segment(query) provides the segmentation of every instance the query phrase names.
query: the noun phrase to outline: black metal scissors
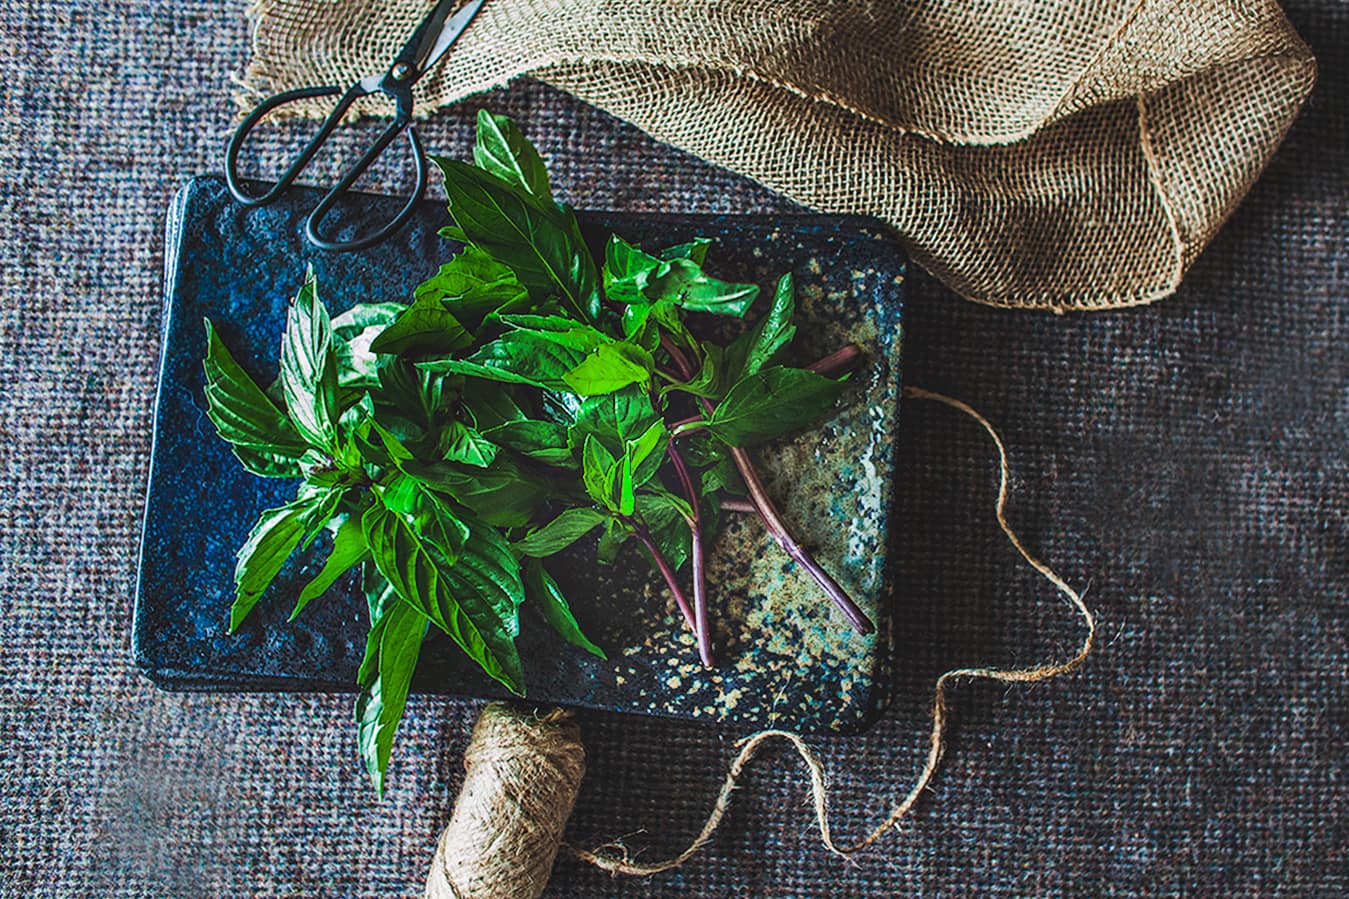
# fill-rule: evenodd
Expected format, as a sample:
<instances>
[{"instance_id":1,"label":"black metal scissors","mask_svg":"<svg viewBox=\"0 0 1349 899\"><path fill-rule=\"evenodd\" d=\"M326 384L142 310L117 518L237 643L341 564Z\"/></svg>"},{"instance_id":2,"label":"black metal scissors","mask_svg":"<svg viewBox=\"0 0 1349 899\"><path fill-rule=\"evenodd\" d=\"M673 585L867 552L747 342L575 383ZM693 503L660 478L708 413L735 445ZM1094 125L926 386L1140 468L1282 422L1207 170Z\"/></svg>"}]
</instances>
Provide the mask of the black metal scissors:
<instances>
[{"instance_id":1,"label":"black metal scissors","mask_svg":"<svg viewBox=\"0 0 1349 899\"><path fill-rule=\"evenodd\" d=\"M235 199L246 206L260 206L274 201L298 177L339 124L355 100L379 92L395 100L395 118L376 141L321 199L306 220L306 235L313 244L325 250L358 250L377 244L397 231L409 218L427 186L427 162L412 120L412 85L442 58L470 23L485 0L441 0L420 24L385 72L364 78L344 90L339 86L308 87L285 91L265 100L243 120L227 146L225 166L226 180ZM323 236L318 228L333 206L400 133L407 132L416 166L416 185L406 205L392 220L372 234L343 242ZM242 191L237 166L239 152L249 133L266 114L285 103L338 94L342 95L318 131L271 189L257 197Z\"/></svg>"}]
</instances>

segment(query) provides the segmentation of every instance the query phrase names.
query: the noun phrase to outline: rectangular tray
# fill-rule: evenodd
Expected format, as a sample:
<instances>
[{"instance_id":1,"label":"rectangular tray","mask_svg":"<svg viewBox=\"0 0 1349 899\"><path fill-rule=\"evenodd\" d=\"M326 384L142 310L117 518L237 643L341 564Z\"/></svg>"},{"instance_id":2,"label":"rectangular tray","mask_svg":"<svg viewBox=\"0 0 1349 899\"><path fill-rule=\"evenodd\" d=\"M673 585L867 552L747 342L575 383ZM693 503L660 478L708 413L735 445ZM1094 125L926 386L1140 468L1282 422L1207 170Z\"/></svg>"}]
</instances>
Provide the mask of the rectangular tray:
<instances>
[{"instance_id":1,"label":"rectangular tray","mask_svg":"<svg viewBox=\"0 0 1349 899\"><path fill-rule=\"evenodd\" d=\"M797 275L800 326L794 352L800 364L855 341L869 354L835 416L821 428L756 452L767 486L797 534L878 624L876 635L857 635L807 576L770 541L754 516L732 517L710 557L708 589L719 667L703 670L689 633L647 561L634 549L603 569L586 560L593 546L580 546L550 562L584 629L610 655L607 663L562 642L531 612L522 613L520 647L530 702L817 731L853 732L871 723L889 701L892 646L888 557L899 390L904 255L885 227L868 219L819 216L762 217L587 213L579 216L589 240L600 241L609 230L656 248L702 236L716 240L707 267L720 278L771 285L785 270ZM424 202L410 225L390 241L360 253L328 253L312 248L303 237L303 222L319 192L298 187L272 206L247 210L232 201L221 179L203 176L178 193L168 214L162 353L133 627L134 660L154 682L167 689L230 691L352 691L369 620L351 574L289 623L294 598L322 561L321 543L292 559L238 633L226 634L235 553L260 511L290 500L295 482L254 477L238 464L203 413L203 318L210 317L240 364L264 384L274 378L286 309L311 263L317 273L320 296L334 315L357 302L403 300L456 249L436 233L449 219L441 203ZM413 690L488 698L507 695L432 628ZM363 195L350 215L393 215L395 199Z\"/></svg>"}]
</instances>

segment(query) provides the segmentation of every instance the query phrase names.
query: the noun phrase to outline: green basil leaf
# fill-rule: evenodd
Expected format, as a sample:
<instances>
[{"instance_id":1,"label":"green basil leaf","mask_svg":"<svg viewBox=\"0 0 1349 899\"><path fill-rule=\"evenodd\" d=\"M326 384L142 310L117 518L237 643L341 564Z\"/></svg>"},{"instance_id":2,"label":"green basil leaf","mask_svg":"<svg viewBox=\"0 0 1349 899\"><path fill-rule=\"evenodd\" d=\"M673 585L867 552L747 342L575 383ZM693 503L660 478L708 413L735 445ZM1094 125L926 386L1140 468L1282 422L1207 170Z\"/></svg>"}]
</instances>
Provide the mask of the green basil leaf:
<instances>
[{"instance_id":1,"label":"green basil leaf","mask_svg":"<svg viewBox=\"0 0 1349 899\"><path fill-rule=\"evenodd\" d=\"M608 477L610 484L610 494L613 498L613 508L622 516L631 516L635 510L635 487L632 456L630 452L625 452L623 456L617 460Z\"/></svg>"},{"instance_id":2,"label":"green basil leaf","mask_svg":"<svg viewBox=\"0 0 1349 899\"><path fill-rule=\"evenodd\" d=\"M329 554L322 569L302 590L290 618L294 621L311 600L324 593L344 574L354 566L369 558L359 516L350 516L336 529Z\"/></svg>"},{"instance_id":3,"label":"green basil leaf","mask_svg":"<svg viewBox=\"0 0 1349 899\"><path fill-rule=\"evenodd\" d=\"M668 434L663 421L658 420L637 438L626 441L625 445L626 453L631 461L634 486L639 488L655 475L666 456L665 450L668 438Z\"/></svg>"},{"instance_id":4,"label":"green basil leaf","mask_svg":"<svg viewBox=\"0 0 1349 899\"><path fill-rule=\"evenodd\" d=\"M210 321L206 320L207 350L204 362L206 381L207 414L223 440L231 444L234 453L248 471L264 477L297 477L301 475L299 460L309 448L290 420L231 356Z\"/></svg>"},{"instance_id":5,"label":"green basil leaf","mask_svg":"<svg viewBox=\"0 0 1349 899\"><path fill-rule=\"evenodd\" d=\"M593 321L599 312L598 274L572 213L540 199L488 172L461 161L432 157L442 170L451 215L471 243L511 269L536 301L557 296L583 321Z\"/></svg>"},{"instance_id":6,"label":"green basil leaf","mask_svg":"<svg viewBox=\"0 0 1349 899\"><path fill-rule=\"evenodd\" d=\"M487 523L501 527L523 526L532 519L534 511L548 497L547 487L506 457L499 456L488 468L466 471L452 463L425 464L412 461L403 463L403 470L434 490L445 493Z\"/></svg>"},{"instance_id":7,"label":"green basil leaf","mask_svg":"<svg viewBox=\"0 0 1349 899\"><path fill-rule=\"evenodd\" d=\"M554 390L569 390L563 377L581 362L585 353L540 336L531 331L516 330L509 331L465 359L434 360L420 363L420 367L427 371L448 372L508 383L521 383Z\"/></svg>"},{"instance_id":8,"label":"green basil leaf","mask_svg":"<svg viewBox=\"0 0 1349 899\"><path fill-rule=\"evenodd\" d=\"M415 515L421 501L424 485L417 478L395 470L380 483L380 495L383 505L391 511L407 516Z\"/></svg>"},{"instance_id":9,"label":"green basil leaf","mask_svg":"<svg viewBox=\"0 0 1349 899\"><path fill-rule=\"evenodd\" d=\"M662 268L662 261L644 252L637 246L629 243L616 235L611 235L606 251L602 275L605 295L613 302L628 304L646 304L645 290L648 278L652 273Z\"/></svg>"},{"instance_id":10,"label":"green basil leaf","mask_svg":"<svg viewBox=\"0 0 1349 899\"><path fill-rule=\"evenodd\" d=\"M289 415L299 432L312 446L327 451L336 451L336 423L338 416L338 379L331 324L326 309L318 299L315 277L311 268L302 287L290 308L281 351L280 380Z\"/></svg>"},{"instance_id":11,"label":"green basil leaf","mask_svg":"<svg viewBox=\"0 0 1349 899\"><path fill-rule=\"evenodd\" d=\"M659 393L663 398L672 392L681 392L696 396L712 399L720 399L730 384L734 383L743 364L730 357L737 344L725 347L709 342L700 343L702 360L699 372L686 382L668 383L660 388Z\"/></svg>"},{"instance_id":12,"label":"green basil leaf","mask_svg":"<svg viewBox=\"0 0 1349 899\"><path fill-rule=\"evenodd\" d=\"M473 337L452 313L446 310L442 302L431 299L418 301L401 312L397 318L374 339L371 348L374 352L415 356L450 354L473 344Z\"/></svg>"},{"instance_id":13,"label":"green basil leaf","mask_svg":"<svg viewBox=\"0 0 1349 899\"><path fill-rule=\"evenodd\" d=\"M617 518L610 518L602 531L596 547L596 560L601 564L610 565L614 564L623 545L633 534L632 528L621 520Z\"/></svg>"},{"instance_id":14,"label":"green basil leaf","mask_svg":"<svg viewBox=\"0 0 1349 899\"><path fill-rule=\"evenodd\" d=\"M498 317L499 321L513 328L532 332L535 337L547 340L584 352L589 352L606 343L610 342L610 338L597 329L563 316L530 314L503 314Z\"/></svg>"},{"instance_id":15,"label":"green basil leaf","mask_svg":"<svg viewBox=\"0 0 1349 899\"><path fill-rule=\"evenodd\" d=\"M525 420L528 418L514 396L514 390L519 389L506 384L485 381L481 381L474 385L470 393L462 397L462 403L469 410L475 426L481 433L508 423Z\"/></svg>"},{"instance_id":16,"label":"green basil leaf","mask_svg":"<svg viewBox=\"0 0 1349 899\"><path fill-rule=\"evenodd\" d=\"M419 303L438 302L468 328L476 330L488 316L510 309L528 310L534 307L525 288L510 268L498 262L481 249L470 245L443 265L439 271L415 290L415 301Z\"/></svg>"},{"instance_id":17,"label":"green basil leaf","mask_svg":"<svg viewBox=\"0 0 1349 899\"><path fill-rule=\"evenodd\" d=\"M454 596L475 617L479 608L499 622L501 633L512 641L519 634L518 608L525 598L519 562L511 550L509 543L498 529L475 521L458 563L444 572ZM517 679L521 684L524 678L521 673Z\"/></svg>"},{"instance_id":18,"label":"green basil leaf","mask_svg":"<svg viewBox=\"0 0 1349 899\"><path fill-rule=\"evenodd\" d=\"M719 491L739 496L746 496L748 491L738 470L733 460L727 456L719 460L709 468L702 472L700 487L703 496L710 496Z\"/></svg>"},{"instance_id":19,"label":"green basil leaf","mask_svg":"<svg viewBox=\"0 0 1349 899\"><path fill-rule=\"evenodd\" d=\"M622 314L621 323L625 338L649 352L654 353L660 343L660 334L651 315L653 306L642 303L634 303L625 307Z\"/></svg>"},{"instance_id":20,"label":"green basil leaf","mask_svg":"<svg viewBox=\"0 0 1349 899\"><path fill-rule=\"evenodd\" d=\"M583 483L587 492L596 502L609 509L618 511L613 495L614 473L616 467L614 455L593 435L585 437L582 459Z\"/></svg>"},{"instance_id":21,"label":"green basil leaf","mask_svg":"<svg viewBox=\"0 0 1349 899\"><path fill-rule=\"evenodd\" d=\"M692 520L692 508L688 500L671 492L658 481L651 485L647 491L642 494L641 509L644 519L652 522L665 520L671 513L687 521Z\"/></svg>"},{"instance_id":22,"label":"green basil leaf","mask_svg":"<svg viewBox=\"0 0 1349 899\"><path fill-rule=\"evenodd\" d=\"M730 453L726 445L704 430L697 430L681 436L678 446L687 463L696 468L702 468L713 465L724 459L730 459Z\"/></svg>"},{"instance_id":23,"label":"green basil leaf","mask_svg":"<svg viewBox=\"0 0 1349 899\"><path fill-rule=\"evenodd\" d=\"M685 515L688 514L688 505L664 490L660 493L648 492L638 496L637 512L661 554L676 572L681 570L691 556L692 537Z\"/></svg>"},{"instance_id":24,"label":"green basil leaf","mask_svg":"<svg viewBox=\"0 0 1349 899\"><path fill-rule=\"evenodd\" d=\"M357 686L365 686L378 676L378 664L379 644L386 621L386 604L398 603L412 611L426 624L426 619L401 600L387 580L383 578L373 564L364 564L361 573L361 588L367 602L370 623L364 656L357 675Z\"/></svg>"},{"instance_id":25,"label":"green basil leaf","mask_svg":"<svg viewBox=\"0 0 1349 899\"><path fill-rule=\"evenodd\" d=\"M566 426L550 421L520 420L505 423L483 432L483 436L499 446L505 447L548 465L573 468L577 466L568 442L568 430Z\"/></svg>"},{"instance_id":26,"label":"green basil leaf","mask_svg":"<svg viewBox=\"0 0 1349 899\"><path fill-rule=\"evenodd\" d=\"M353 442L362 459L374 465L387 466L396 466L413 459L413 454L399 439L381 425L371 416L362 421L353 429L352 436Z\"/></svg>"},{"instance_id":27,"label":"green basil leaf","mask_svg":"<svg viewBox=\"0 0 1349 899\"><path fill-rule=\"evenodd\" d=\"M431 490L419 480L402 472L395 472L383 480L380 490L380 498L385 508L394 513L402 515L426 544L427 549L439 565L446 568L455 564L469 536L468 526Z\"/></svg>"},{"instance_id":28,"label":"green basil leaf","mask_svg":"<svg viewBox=\"0 0 1349 899\"><path fill-rule=\"evenodd\" d=\"M643 384L649 380L655 364L650 353L641 347L627 342L602 344L563 377L564 382L580 396L592 396L611 393L631 384Z\"/></svg>"},{"instance_id":29,"label":"green basil leaf","mask_svg":"<svg viewBox=\"0 0 1349 899\"><path fill-rule=\"evenodd\" d=\"M727 394L708 419L707 428L713 435L732 446L742 447L769 440L811 423L831 409L844 390L844 383L803 369L774 366L760 371L738 382Z\"/></svg>"},{"instance_id":30,"label":"green basil leaf","mask_svg":"<svg viewBox=\"0 0 1349 899\"><path fill-rule=\"evenodd\" d=\"M406 443L414 442L435 429L437 412L446 401L445 374L422 369L402 358L390 358L379 368L379 390L374 393L376 419L391 434Z\"/></svg>"},{"instance_id":31,"label":"green basil leaf","mask_svg":"<svg viewBox=\"0 0 1349 899\"><path fill-rule=\"evenodd\" d=\"M757 285L725 282L705 274L699 265L691 260L679 258L664 263L664 269L649 276L644 293L649 300L668 300L687 310L737 316L744 316L759 293Z\"/></svg>"},{"instance_id":32,"label":"green basil leaf","mask_svg":"<svg viewBox=\"0 0 1349 899\"><path fill-rule=\"evenodd\" d=\"M455 565L461 558L471 534L469 526L452 512L448 505L430 491L422 489L418 495L411 523L418 536L424 541L425 547L442 570Z\"/></svg>"},{"instance_id":33,"label":"green basil leaf","mask_svg":"<svg viewBox=\"0 0 1349 899\"><path fill-rule=\"evenodd\" d=\"M541 200L551 202L552 198L547 171L537 151L509 118L492 114L481 108L478 113L476 139L473 153L476 166L524 189Z\"/></svg>"},{"instance_id":34,"label":"green basil leaf","mask_svg":"<svg viewBox=\"0 0 1349 899\"><path fill-rule=\"evenodd\" d=\"M498 450L497 445L475 429L452 419L442 427L440 442L440 454L442 459L483 468L488 466L495 460Z\"/></svg>"},{"instance_id":35,"label":"green basil leaf","mask_svg":"<svg viewBox=\"0 0 1349 899\"><path fill-rule=\"evenodd\" d=\"M569 428L574 424L583 400L569 391L543 390L540 395L540 405L541 415L546 419L563 425Z\"/></svg>"},{"instance_id":36,"label":"green basil leaf","mask_svg":"<svg viewBox=\"0 0 1349 899\"><path fill-rule=\"evenodd\" d=\"M794 296L794 284L792 276L788 273L783 275L778 283L771 308L754 326L751 330L736 341L729 355L734 355L744 359L738 370L732 374L732 378L738 379L755 373L772 364L795 336L796 327L792 322L795 309Z\"/></svg>"},{"instance_id":37,"label":"green basil leaf","mask_svg":"<svg viewBox=\"0 0 1349 899\"><path fill-rule=\"evenodd\" d=\"M597 510L588 508L573 508L562 512L549 522L515 543L513 549L517 556L546 557L561 551L597 527L610 520L611 516Z\"/></svg>"},{"instance_id":38,"label":"green basil leaf","mask_svg":"<svg viewBox=\"0 0 1349 899\"><path fill-rule=\"evenodd\" d=\"M400 303L386 303L358 304L332 319L334 346L337 362L339 386L345 388L378 386L379 357L371 348L371 343L406 307Z\"/></svg>"},{"instance_id":39,"label":"green basil leaf","mask_svg":"<svg viewBox=\"0 0 1349 899\"><path fill-rule=\"evenodd\" d=\"M376 605L371 604L371 629L367 644L367 659L375 658L370 672L364 664L355 710L358 748L377 793L382 796L395 733L401 720L427 628L427 619L394 595Z\"/></svg>"},{"instance_id":40,"label":"green basil leaf","mask_svg":"<svg viewBox=\"0 0 1349 899\"><path fill-rule=\"evenodd\" d=\"M575 618L566 599L556 582L537 559L530 559L524 569L528 595L554 630L568 642L606 661L606 654L585 636Z\"/></svg>"},{"instance_id":41,"label":"green basil leaf","mask_svg":"<svg viewBox=\"0 0 1349 899\"><path fill-rule=\"evenodd\" d=\"M488 675L519 695L523 695L523 673L513 639L518 632L518 602L524 595L517 564L503 538L491 528L474 529L456 565L442 571L416 531L402 517L375 502L363 517L363 528L374 563L402 599L447 633Z\"/></svg>"},{"instance_id":42,"label":"green basil leaf","mask_svg":"<svg viewBox=\"0 0 1349 899\"><path fill-rule=\"evenodd\" d=\"M666 261L677 259L688 259L700 266L704 265L708 250L714 241L703 237L698 237L692 241L672 246L660 251L659 258Z\"/></svg>"},{"instance_id":43,"label":"green basil leaf","mask_svg":"<svg viewBox=\"0 0 1349 899\"><path fill-rule=\"evenodd\" d=\"M264 511L238 551L234 578L236 594L231 610L229 629L232 633L238 628L279 572L293 551L302 541L307 544L321 529L336 508L343 491L339 488L314 488L302 484L296 500L284 506Z\"/></svg>"},{"instance_id":44,"label":"green basil leaf","mask_svg":"<svg viewBox=\"0 0 1349 899\"><path fill-rule=\"evenodd\" d=\"M612 393L586 399L580 404L569 432L569 443L575 453L581 451L588 436L595 436L612 455L617 456L624 452L627 441L637 439L662 418L657 414L648 394L635 385Z\"/></svg>"}]
</instances>

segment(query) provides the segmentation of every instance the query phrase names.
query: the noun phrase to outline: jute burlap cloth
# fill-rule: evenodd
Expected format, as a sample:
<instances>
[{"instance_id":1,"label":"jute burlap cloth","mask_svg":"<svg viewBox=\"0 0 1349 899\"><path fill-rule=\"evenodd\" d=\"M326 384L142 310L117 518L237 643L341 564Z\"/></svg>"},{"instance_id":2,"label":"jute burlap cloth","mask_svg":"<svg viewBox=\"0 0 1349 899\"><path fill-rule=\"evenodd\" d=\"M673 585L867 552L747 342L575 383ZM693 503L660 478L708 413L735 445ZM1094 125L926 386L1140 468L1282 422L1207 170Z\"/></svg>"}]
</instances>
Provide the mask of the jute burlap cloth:
<instances>
[{"instance_id":1,"label":"jute burlap cloth","mask_svg":"<svg viewBox=\"0 0 1349 899\"><path fill-rule=\"evenodd\" d=\"M1316 78L1313 56L1272 0L1091 0L892 2L833 0L489 0L444 63L418 85L422 113L526 74L572 93L683 149L742 174L820 211L875 215L896 227L914 258L962 296L992 305L1060 309L1110 308L1145 303L1167 296L1253 183L1286 132ZM383 69L431 5L430 0L263 0L254 7L255 51L244 75L243 105L280 89L319 84L343 85ZM326 114L326 98L296 112Z\"/></svg>"}]
</instances>

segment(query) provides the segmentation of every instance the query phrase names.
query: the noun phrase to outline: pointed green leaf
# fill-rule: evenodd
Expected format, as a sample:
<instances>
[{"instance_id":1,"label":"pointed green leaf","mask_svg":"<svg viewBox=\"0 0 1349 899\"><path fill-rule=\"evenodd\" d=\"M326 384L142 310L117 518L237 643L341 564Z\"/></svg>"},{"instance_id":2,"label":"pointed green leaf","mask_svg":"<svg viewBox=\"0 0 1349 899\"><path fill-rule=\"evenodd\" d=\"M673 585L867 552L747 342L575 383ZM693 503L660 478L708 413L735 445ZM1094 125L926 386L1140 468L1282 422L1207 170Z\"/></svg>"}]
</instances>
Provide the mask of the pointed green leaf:
<instances>
[{"instance_id":1,"label":"pointed green leaf","mask_svg":"<svg viewBox=\"0 0 1349 899\"><path fill-rule=\"evenodd\" d=\"M478 167L522 188L541 200L551 202L552 198L547 171L537 151L508 117L491 114L482 108L478 113L476 140L474 147L474 162Z\"/></svg>"},{"instance_id":2,"label":"pointed green leaf","mask_svg":"<svg viewBox=\"0 0 1349 899\"><path fill-rule=\"evenodd\" d=\"M504 424L528 419L515 397L513 392L520 389L506 384L484 381L474 385L471 393L462 397L461 401L471 414L474 425L481 433Z\"/></svg>"},{"instance_id":3,"label":"pointed green leaf","mask_svg":"<svg viewBox=\"0 0 1349 899\"><path fill-rule=\"evenodd\" d=\"M371 348L371 343L406 307L400 303L386 303L358 304L332 319L332 326L340 387L369 387L378 385L379 357Z\"/></svg>"},{"instance_id":4,"label":"pointed green leaf","mask_svg":"<svg viewBox=\"0 0 1349 899\"><path fill-rule=\"evenodd\" d=\"M660 259L667 261L675 259L688 259L700 266L704 265L708 250L714 241L704 237L698 237L692 241L672 246L660 251L659 255Z\"/></svg>"},{"instance_id":5,"label":"pointed green leaf","mask_svg":"<svg viewBox=\"0 0 1349 899\"><path fill-rule=\"evenodd\" d=\"M746 348L738 353L744 360L742 370L732 376L738 378L754 374L773 363L795 335L796 327L792 322L795 309L794 296L794 284L792 276L788 273L783 275L778 283L771 308L743 338Z\"/></svg>"},{"instance_id":6,"label":"pointed green leaf","mask_svg":"<svg viewBox=\"0 0 1349 899\"><path fill-rule=\"evenodd\" d=\"M602 344L610 342L610 338L594 327L580 323L564 316L531 314L503 314L498 317L500 322L516 329L529 331L535 337L551 341L587 353L593 351Z\"/></svg>"},{"instance_id":7,"label":"pointed green leaf","mask_svg":"<svg viewBox=\"0 0 1349 899\"><path fill-rule=\"evenodd\" d=\"M632 386L609 394L588 398L580 404L569 433L569 444L577 451L582 450L587 436L595 436L614 457L623 453L627 441L638 438L660 419L648 395L638 387Z\"/></svg>"},{"instance_id":8,"label":"pointed green leaf","mask_svg":"<svg viewBox=\"0 0 1349 899\"><path fill-rule=\"evenodd\" d=\"M668 438L668 433L663 421L658 420L637 438L626 441L626 454L630 457L635 487L640 487L655 475L666 456L665 450Z\"/></svg>"},{"instance_id":9,"label":"pointed green leaf","mask_svg":"<svg viewBox=\"0 0 1349 899\"><path fill-rule=\"evenodd\" d=\"M485 318L507 310L530 311L538 305L529 302L527 291L511 269L493 259L481 249L470 245L443 265L435 275L416 288L415 299L418 303L438 302L466 327L476 330Z\"/></svg>"},{"instance_id":10,"label":"pointed green leaf","mask_svg":"<svg viewBox=\"0 0 1349 899\"><path fill-rule=\"evenodd\" d=\"M336 450L336 423L338 416L336 357L332 345L332 328L326 309L317 297L316 281L311 268L290 309L281 351L280 380L289 416L302 436L314 447L327 451Z\"/></svg>"},{"instance_id":11,"label":"pointed green leaf","mask_svg":"<svg viewBox=\"0 0 1349 899\"><path fill-rule=\"evenodd\" d=\"M606 524L600 535L596 550L596 561L602 564L613 565L623 544L633 535L632 527L617 518L611 518Z\"/></svg>"},{"instance_id":12,"label":"pointed green leaf","mask_svg":"<svg viewBox=\"0 0 1349 899\"><path fill-rule=\"evenodd\" d=\"M434 490L445 493L486 523L502 527L522 526L530 521L536 508L547 499L547 488L527 471L506 457L498 456L487 469L467 470L453 463L424 464L413 461L403 463L403 470Z\"/></svg>"},{"instance_id":13,"label":"pointed green leaf","mask_svg":"<svg viewBox=\"0 0 1349 899\"><path fill-rule=\"evenodd\" d=\"M420 363L420 367L429 371L454 373L509 383L520 383L555 390L570 390L563 377L584 359L583 352L547 339L529 331L515 330L504 334L465 359L434 360Z\"/></svg>"},{"instance_id":14,"label":"pointed green leaf","mask_svg":"<svg viewBox=\"0 0 1349 899\"><path fill-rule=\"evenodd\" d=\"M423 541L426 548L442 571L457 564L463 554L471 535L469 527L450 507L433 492L425 489L420 489L412 519L413 528Z\"/></svg>"},{"instance_id":15,"label":"pointed green leaf","mask_svg":"<svg viewBox=\"0 0 1349 899\"><path fill-rule=\"evenodd\" d=\"M585 650L601 659L607 660L605 653L585 636L576 620L566 599L556 582L537 559L530 559L525 568L525 579L529 596L554 630L568 642Z\"/></svg>"},{"instance_id":16,"label":"pointed green leaf","mask_svg":"<svg viewBox=\"0 0 1349 899\"><path fill-rule=\"evenodd\" d=\"M460 161L432 157L442 170L450 213L470 243L510 268L536 301L558 296L582 321L593 321L599 311L599 288L596 267L581 236L574 214L472 165Z\"/></svg>"},{"instance_id":17,"label":"pointed green leaf","mask_svg":"<svg viewBox=\"0 0 1349 899\"><path fill-rule=\"evenodd\" d=\"M207 352L204 361L206 381L207 414L223 440L231 444L235 454L247 470L263 477L297 477L301 475L299 460L309 448L289 419L232 357L209 320L206 320Z\"/></svg>"},{"instance_id":18,"label":"pointed green leaf","mask_svg":"<svg viewBox=\"0 0 1349 899\"><path fill-rule=\"evenodd\" d=\"M732 446L742 447L765 441L808 425L832 409L844 389L844 383L807 370L774 366L760 371L738 382L715 409L706 424L709 432Z\"/></svg>"},{"instance_id":19,"label":"pointed green leaf","mask_svg":"<svg viewBox=\"0 0 1349 899\"><path fill-rule=\"evenodd\" d=\"M441 458L447 461L457 462L482 468L489 466L497 456L498 446L475 429L460 422L451 420L443 425L440 440Z\"/></svg>"},{"instance_id":20,"label":"pointed green leaf","mask_svg":"<svg viewBox=\"0 0 1349 899\"><path fill-rule=\"evenodd\" d=\"M645 384L650 378L655 365L651 354L641 347L627 342L615 342L601 345L574 368L564 376L564 382L580 396L590 396L611 393L632 384Z\"/></svg>"},{"instance_id":21,"label":"pointed green leaf","mask_svg":"<svg viewBox=\"0 0 1349 899\"><path fill-rule=\"evenodd\" d=\"M328 520L343 492L338 488L315 489L302 484L297 499L284 506L264 511L238 551L235 572L236 597L231 609L229 631L236 630L259 600L297 546L312 539Z\"/></svg>"},{"instance_id":22,"label":"pointed green leaf","mask_svg":"<svg viewBox=\"0 0 1349 899\"><path fill-rule=\"evenodd\" d=\"M644 252L638 246L629 243L617 235L612 235L606 246L605 261L602 271L605 296L612 302L628 304L644 304L648 302L645 292L648 278L651 274L663 268L662 260Z\"/></svg>"},{"instance_id":23,"label":"pointed green leaf","mask_svg":"<svg viewBox=\"0 0 1349 899\"><path fill-rule=\"evenodd\" d=\"M563 425L551 421L521 420L504 423L483 432L483 436L497 445L506 447L545 464L563 467L577 467L568 443L568 429Z\"/></svg>"},{"instance_id":24,"label":"pointed green leaf","mask_svg":"<svg viewBox=\"0 0 1349 899\"><path fill-rule=\"evenodd\" d=\"M492 677L517 694L523 695L523 673L513 639L518 632L517 607L523 592L517 564L501 534L490 528L475 529L456 564L442 571L420 535L401 516L376 503L363 515L363 528L374 564L401 598L438 626Z\"/></svg>"},{"instance_id":25,"label":"pointed green leaf","mask_svg":"<svg viewBox=\"0 0 1349 899\"><path fill-rule=\"evenodd\" d=\"M610 516L598 510L587 508L573 508L562 512L549 522L514 544L513 550L518 556L545 557L561 551L597 527L610 520Z\"/></svg>"},{"instance_id":26,"label":"pointed green leaf","mask_svg":"<svg viewBox=\"0 0 1349 899\"><path fill-rule=\"evenodd\" d=\"M668 300L687 310L738 316L744 316L759 293L757 285L725 282L705 274L699 265L690 259L675 259L665 263L665 269L649 276L644 293L651 300Z\"/></svg>"},{"instance_id":27,"label":"pointed green leaf","mask_svg":"<svg viewBox=\"0 0 1349 899\"><path fill-rule=\"evenodd\" d=\"M377 793L382 795L394 737L401 721L427 628L427 619L396 596L391 588L371 603L371 629L367 644L367 664L363 664L355 710L358 748Z\"/></svg>"},{"instance_id":28,"label":"pointed green leaf","mask_svg":"<svg viewBox=\"0 0 1349 899\"><path fill-rule=\"evenodd\" d=\"M613 470L609 476L611 494L616 504L616 510L620 515L627 516L632 515L635 509L635 488L633 467L633 460L630 452L625 452L621 459L617 460Z\"/></svg>"},{"instance_id":29,"label":"pointed green leaf","mask_svg":"<svg viewBox=\"0 0 1349 899\"><path fill-rule=\"evenodd\" d=\"M662 489L658 492L644 492L637 497L637 512L658 548L669 564L677 571L685 565L691 554L691 533L688 523L689 507L682 499Z\"/></svg>"},{"instance_id":30,"label":"pointed green leaf","mask_svg":"<svg viewBox=\"0 0 1349 899\"><path fill-rule=\"evenodd\" d=\"M618 511L613 494L615 458L594 435L590 435L585 438L583 450L583 483L588 494L598 503L607 508Z\"/></svg>"},{"instance_id":31,"label":"pointed green leaf","mask_svg":"<svg viewBox=\"0 0 1349 899\"><path fill-rule=\"evenodd\" d=\"M453 353L473 344L473 337L458 320L439 300L418 300L404 311L375 338L371 345L373 352L414 356L437 355Z\"/></svg>"},{"instance_id":32,"label":"pointed green leaf","mask_svg":"<svg viewBox=\"0 0 1349 899\"><path fill-rule=\"evenodd\" d=\"M334 534L332 547L322 569L302 590L289 620L295 620L311 600L324 593L346 572L369 557L359 516L351 516L344 521Z\"/></svg>"}]
</instances>

